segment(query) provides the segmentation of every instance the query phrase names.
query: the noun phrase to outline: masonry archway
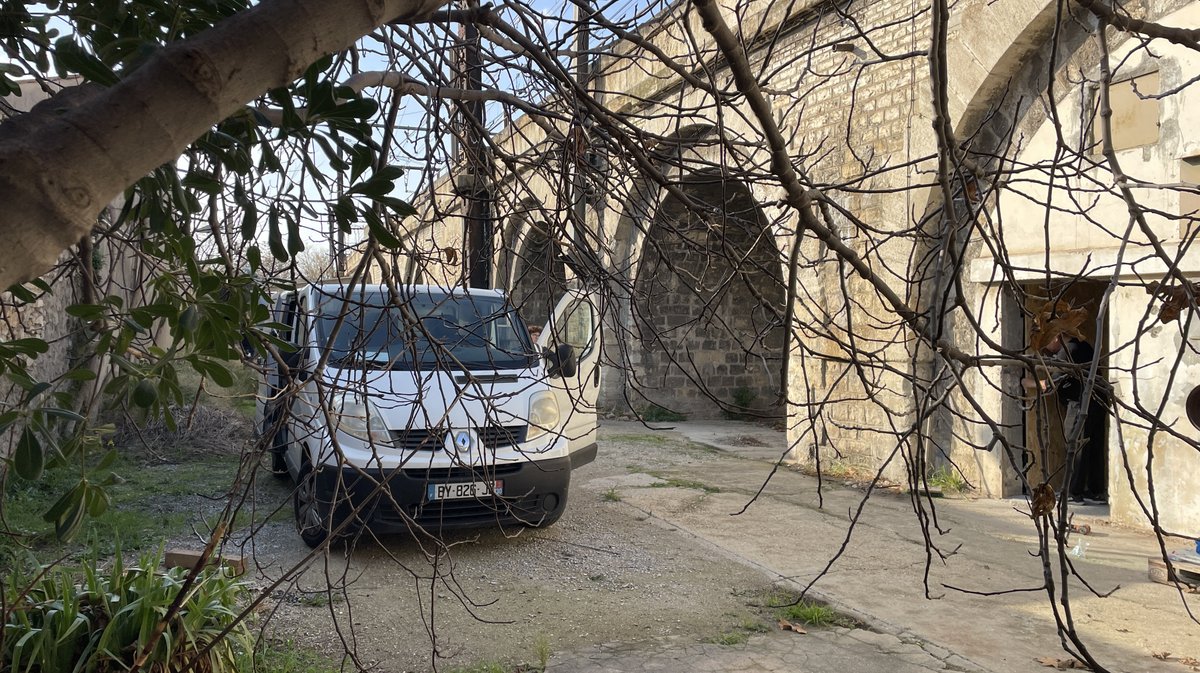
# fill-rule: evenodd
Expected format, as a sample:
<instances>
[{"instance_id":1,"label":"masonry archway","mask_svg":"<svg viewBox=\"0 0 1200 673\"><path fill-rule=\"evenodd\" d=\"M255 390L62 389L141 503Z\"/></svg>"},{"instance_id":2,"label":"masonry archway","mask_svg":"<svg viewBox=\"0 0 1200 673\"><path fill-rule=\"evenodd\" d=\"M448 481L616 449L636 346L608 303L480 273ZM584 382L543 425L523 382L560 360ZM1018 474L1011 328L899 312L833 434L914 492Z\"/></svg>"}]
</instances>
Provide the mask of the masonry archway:
<instances>
[{"instance_id":1,"label":"masonry archway","mask_svg":"<svg viewBox=\"0 0 1200 673\"><path fill-rule=\"evenodd\" d=\"M566 290L566 273L551 224L541 217L545 214L537 203L525 202L503 230L497 248L503 251L496 268L495 286L508 290L514 305L528 324L541 326L547 321L554 305Z\"/></svg>"},{"instance_id":2,"label":"masonry archway","mask_svg":"<svg viewBox=\"0 0 1200 673\"><path fill-rule=\"evenodd\" d=\"M695 172L682 178L677 185L700 209L689 209L677 196L667 195L660 202L641 242L632 296L634 348L638 366L630 377L631 395L648 407L653 405L694 418L775 416L781 411L779 392L784 334L781 316L786 299L774 243L765 226L765 218L745 183L727 180L716 170Z\"/></svg>"}]
</instances>

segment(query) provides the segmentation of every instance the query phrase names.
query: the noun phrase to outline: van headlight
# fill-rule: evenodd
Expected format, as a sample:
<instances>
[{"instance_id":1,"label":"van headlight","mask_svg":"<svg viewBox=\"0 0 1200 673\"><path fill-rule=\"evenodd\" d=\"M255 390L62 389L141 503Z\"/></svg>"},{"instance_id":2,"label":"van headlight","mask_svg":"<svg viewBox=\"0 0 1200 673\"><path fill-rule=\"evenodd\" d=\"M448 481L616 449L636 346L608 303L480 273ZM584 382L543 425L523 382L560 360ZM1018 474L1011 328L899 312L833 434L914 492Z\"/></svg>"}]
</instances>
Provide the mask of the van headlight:
<instances>
[{"instance_id":1,"label":"van headlight","mask_svg":"<svg viewBox=\"0 0 1200 673\"><path fill-rule=\"evenodd\" d=\"M555 395L550 392L540 392L532 395L530 399L528 418L529 425L526 438L532 440L556 429L560 421L559 409Z\"/></svg>"},{"instance_id":2,"label":"van headlight","mask_svg":"<svg viewBox=\"0 0 1200 673\"><path fill-rule=\"evenodd\" d=\"M359 395L347 394L335 399L334 416L335 430L363 442L378 445L391 445L391 436L385 425L381 414L369 400Z\"/></svg>"}]
</instances>

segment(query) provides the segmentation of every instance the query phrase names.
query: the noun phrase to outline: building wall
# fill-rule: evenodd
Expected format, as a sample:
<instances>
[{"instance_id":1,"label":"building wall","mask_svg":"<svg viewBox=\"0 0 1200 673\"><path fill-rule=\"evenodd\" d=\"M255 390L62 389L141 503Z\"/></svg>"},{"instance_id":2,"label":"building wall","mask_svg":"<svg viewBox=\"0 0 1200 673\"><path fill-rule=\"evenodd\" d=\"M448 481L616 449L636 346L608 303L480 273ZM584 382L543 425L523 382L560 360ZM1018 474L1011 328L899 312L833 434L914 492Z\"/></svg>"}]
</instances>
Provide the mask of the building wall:
<instances>
[{"instance_id":1,"label":"building wall","mask_svg":"<svg viewBox=\"0 0 1200 673\"><path fill-rule=\"evenodd\" d=\"M921 402L938 392L939 356L918 346L873 285L839 264L811 236L796 240L796 216L778 204L783 192L768 173L764 139L748 110L737 106L719 120L685 112L712 108L708 93L682 83L678 74L649 52L624 43L613 56L602 58L596 88L603 104L662 145L677 142L681 160L697 169L724 163L737 175L762 175L740 183L759 209L779 269L772 283L794 293L797 321L828 326L832 339L800 334L787 345L788 434L794 461L836 461L903 481L908 463L954 464L978 493L992 497L1019 494L1023 418L1004 398L1018 393L1020 376L1000 367L971 370L941 412L922 417ZM803 178L836 205L875 227L875 232L857 231L833 211L842 239L910 305L927 309L939 288L932 252L938 243L940 193L931 183L938 149L927 59L920 57L879 62L872 47L893 55L928 49L931 32L929 14L902 0L850 4L848 14L869 35L870 45L823 1L790 4L771 3L770 15L729 18L741 31L758 28L751 56ZM1097 56L1088 31L1095 21L1085 14L1057 17L1058 3L1042 0L970 0L952 6L947 49L949 126L987 169L990 155L1033 161L1050 150L1053 139L1044 125L1048 79L1054 73L1061 112L1078 115L1065 82L1095 66ZM599 254L615 279L601 407L638 404L637 387L686 387L684 372L655 365L637 339L640 273L652 273L662 290L679 280L661 280L653 224L669 197L656 185L632 182L637 168L612 159L607 176L621 187L599 196L585 222L600 243ZM966 299L984 335L959 313L946 321L946 339L969 353L991 353L985 338L1019 350L1025 343L1024 326L1005 318L1019 312L996 282L990 247L977 239L967 248ZM1168 183L1195 179L1198 162L1180 161L1198 151L1185 133L1188 95L1162 101L1160 136L1175 144L1130 147L1121 156L1140 177ZM1014 262L1036 276L1046 257L1044 194L1018 196L1021 186L1008 184L999 204L1006 217L1002 243ZM640 33L667 56L706 55L714 82L729 87L728 74L696 19L666 15ZM1078 270L1084 251L1106 252L1113 242L1083 218L1057 213L1048 234L1052 271ZM565 212L563 185L529 167L515 176L498 168L511 202L532 197L553 212ZM495 143L513 156L533 156L553 146L544 129L524 118L497 136ZM461 242L461 220L442 215L453 212L451 190L440 188L430 199L443 219L412 239L441 249ZM1174 503L1170 520L1194 533L1200 522L1185 476L1162 484ZM1160 66L1160 87L1176 85L1199 68L1186 54L1172 48ZM1145 354L1178 354L1186 338L1166 326L1145 336ZM722 393L732 362L718 362L731 345L710 338L711 348L699 357L712 367L709 380ZM1160 435L1154 459L1189 469L1195 452ZM1109 310L1147 311L1144 292L1122 289L1113 294ZM1134 524L1144 520L1114 482L1112 518ZM1145 190L1144 203L1173 212L1182 207L1178 192ZM661 309L651 317L661 332L693 312L651 301ZM1177 415L1182 376L1170 389L1152 393L1169 398L1164 413ZM1101 217L1120 227L1120 203L1105 197ZM1180 239L1177 223L1153 224L1168 241ZM698 127L724 141L716 146L693 142ZM1186 26L1200 23L1193 14L1171 14L1166 23ZM1152 17L1188 3L1156 0ZM923 443L896 442L920 423ZM1114 376L1119 395L1135 384ZM686 168L669 173L680 184L688 177ZM933 386L923 398L912 381ZM1112 330L1133 329L1128 322L1112 321ZM448 282L462 277L443 264ZM798 264L793 275L789 259L795 251ZM511 244L500 241L498 259ZM1115 358L1113 369L1132 366ZM569 236L569 221L556 231Z\"/></svg>"}]
</instances>

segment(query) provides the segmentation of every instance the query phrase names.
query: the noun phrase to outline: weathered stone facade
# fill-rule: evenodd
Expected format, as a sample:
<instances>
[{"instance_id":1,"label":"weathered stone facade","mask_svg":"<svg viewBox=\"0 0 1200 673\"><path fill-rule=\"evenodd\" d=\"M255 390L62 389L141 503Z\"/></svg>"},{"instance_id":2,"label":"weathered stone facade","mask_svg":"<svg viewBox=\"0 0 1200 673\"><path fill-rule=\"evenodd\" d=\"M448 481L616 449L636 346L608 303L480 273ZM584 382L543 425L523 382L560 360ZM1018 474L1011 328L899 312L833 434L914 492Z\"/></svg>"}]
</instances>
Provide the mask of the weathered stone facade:
<instances>
[{"instance_id":1,"label":"weathered stone facade","mask_svg":"<svg viewBox=\"0 0 1200 673\"><path fill-rule=\"evenodd\" d=\"M625 43L601 60L593 86L605 107L656 140L653 157L676 186L716 206L723 228L694 227L659 184L635 182L636 168L612 158L601 170L607 183L623 186L593 196L582 233L566 214L573 208L557 174L531 161L495 187L498 204L535 202L560 218L538 226L554 241L592 240L613 283L601 405L616 407L656 404L698 417L719 415L736 396L753 399L769 415L782 382L794 460L835 460L903 481L907 462L953 463L978 493L992 497L1021 494L1020 457L1008 457L999 436L1014 445L1028 445L1017 377L1002 366L969 370L958 392L927 417L922 413L947 375L941 359L915 341L875 286L835 260L819 241L806 236L795 250L796 215L780 205L783 193L770 174L764 138L747 110L735 103L719 119L703 114L716 109L712 94L686 83L659 56ZM1031 281L1050 272L1072 274L1085 267L1102 279L1104 266L1086 262L1086 252L1114 255L1120 237L1100 236L1082 217L1048 220L1045 205L1026 195L1031 213L953 253L967 256L965 269L943 267L941 194L934 183L938 145L928 59L899 57L929 49L932 23L926 7L899 0L876 0L844 6L813 0L726 16L742 33L797 167L829 200L831 222L845 221L838 207L872 228L841 228L841 239L909 304L925 311L935 306L954 273L963 277L964 308L947 319L944 338L968 353L992 354L988 341L1019 349L1028 337L1020 307L1004 297L995 268L997 245ZM1002 160L1042 161L1047 150L1047 84L1052 74L1061 82L1054 102L1083 119L1081 104L1069 102L1084 73L1095 79L1094 18L1084 13L1057 16L1058 4L1044 0L970 0L953 5L947 47L946 122L985 175ZM430 282L458 283L462 260L441 252L462 246L459 202L448 178L435 186L407 239ZM1186 93L1163 105L1163 143L1126 150L1141 157L1135 168L1163 183L1183 182L1179 159L1200 152L1179 129L1188 128L1199 108ZM640 34L662 54L685 62L700 53L713 82L729 87L728 72L693 15L662 16ZM1154 459L1171 468L1161 491L1172 498L1171 524L1180 532L1200 535L1200 492L1193 477L1200 469L1195 447L1161 439L1169 448ZM1200 362L1185 347L1195 336L1161 328L1143 340L1139 363L1115 359L1108 366L1133 371L1157 355L1183 358L1185 379ZM551 146L545 129L525 117L492 140L509 157L530 157ZM1113 519L1136 524L1146 521L1132 494L1145 485L1123 483L1110 432L1109 477ZM1148 408L1166 398L1165 413L1181 419L1181 381L1152 385L1113 375L1120 395L1136 388ZM500 224L508 240L498 240L497 285L512 287L513 271L524 238L522 214ZM1163 48L1161 87L1179 87L1200 70L1190 55ZM789 307L800 324L821 324L824 337L797 332L783 363L783 340L770 321ZM1155 0L1147 11L1171 25L1198 26L1195 8L1174 0ZM1108 310L1146 310L1147 297L1137 289L1117 289ZM979 204L960 194L955 208L979 208L979 222L1017 193L1014 189L998 203ZM1178 191L1152 194L1148 203L1179 213ZM1138 327L1109 319L1106 337L1118 344ZM1121 438L1132 460L1146 460L1136 429ZM729 265L737 255L712 254L714 244L747 252L748 265ZM913 425L921 426L922 443L911 442Z\"/></svg>"}]
</instances>

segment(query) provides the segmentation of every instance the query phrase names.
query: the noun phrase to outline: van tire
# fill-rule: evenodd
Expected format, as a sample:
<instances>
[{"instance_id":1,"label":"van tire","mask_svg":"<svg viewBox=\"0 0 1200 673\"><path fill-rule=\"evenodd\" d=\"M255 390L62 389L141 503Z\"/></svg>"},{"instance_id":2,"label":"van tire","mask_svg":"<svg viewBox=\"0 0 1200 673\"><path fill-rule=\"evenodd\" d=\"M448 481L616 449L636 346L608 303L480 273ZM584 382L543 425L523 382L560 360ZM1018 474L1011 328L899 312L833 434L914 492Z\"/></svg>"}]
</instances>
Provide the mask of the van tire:
<instances>
[{"instance_id":1,"label":"van tire","mask_svg":"<svg viewBox=\"0 0 1200 673\"><path fill-rule=\"evenodd\" d=\"M555 524L561 517L563 510L560 510L555 514L548 516L537 522L530 522L525 524L528 528L535 529L542 529L547 528Z\"/></svg>"},{"instance_id":2,"label":"van tire","mask_svg":"<svg viewBox=\"0 0 1200 673\"><path fill-rule=\"evenodd\" d=\"M285 455L289 445L287 427L281 425L280 412L277 410L267 414L264 420L261 435L271 458L271 474L280 479L286 479L289 475Z\"/></svg>"},{"instance_id":3,"label":"van tire","mask_svg":"<svg viewBox=\"0 0 1200 673\"><path fill-rule=\"evenodd\" d=\"M337 527L331 516L332 502L323 502L316 492L316 480L314 471L305 465L298 479L293 495L294 514L298 533L304 543L310 548L319 548L330 538L330 531Z\"/></svg>"}]
</instances>

